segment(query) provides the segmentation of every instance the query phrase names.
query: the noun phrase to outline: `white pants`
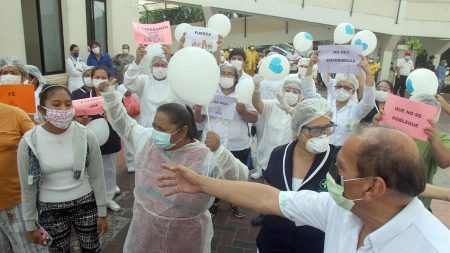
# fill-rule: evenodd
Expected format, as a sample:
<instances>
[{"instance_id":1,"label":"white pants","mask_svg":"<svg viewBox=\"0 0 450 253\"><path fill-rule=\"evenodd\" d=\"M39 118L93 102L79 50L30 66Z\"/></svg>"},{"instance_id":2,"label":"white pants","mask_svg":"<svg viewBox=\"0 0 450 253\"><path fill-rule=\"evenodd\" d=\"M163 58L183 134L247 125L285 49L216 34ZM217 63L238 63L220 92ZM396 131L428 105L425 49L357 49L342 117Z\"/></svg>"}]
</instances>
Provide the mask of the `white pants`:
<instances>
[{"instance_id":1,"label":"white pants","mask_svg":"<svg viewBox=\"0 0 450 253\"><path fill-rule=\"evenodd\" d=\"M114 154L102 155L103 164L106 188L106 199L107 201L111 201L115 195L117 183L116 176L117 161L117 157L118 153L112 153Z\"/></svg>"},{"instance_id":2,"label":"white pants","mask_svg":"<svg viewBox=\"0 0 450 253\"><path fill-rule=\"evenodd\" d=\"M129 170L134 167L135 154L131 152L129 148L127 147L129 146L125 146L125 158L128 171Z\"/></svg>"},{"instance_id":3,"label":"white pants","mask_svg":"<svg viewBox=\"0 0 450 253\"><path fill-rule=\"evenodd\" d=\"M0 252L4 252L8 253L11 249L15 253L41 253L48 252L47 248L35 244L28 240L26 234L25 225L23 220L21 204L20 204L11 208L0 210Z\"/></svg>"}]
</instances>

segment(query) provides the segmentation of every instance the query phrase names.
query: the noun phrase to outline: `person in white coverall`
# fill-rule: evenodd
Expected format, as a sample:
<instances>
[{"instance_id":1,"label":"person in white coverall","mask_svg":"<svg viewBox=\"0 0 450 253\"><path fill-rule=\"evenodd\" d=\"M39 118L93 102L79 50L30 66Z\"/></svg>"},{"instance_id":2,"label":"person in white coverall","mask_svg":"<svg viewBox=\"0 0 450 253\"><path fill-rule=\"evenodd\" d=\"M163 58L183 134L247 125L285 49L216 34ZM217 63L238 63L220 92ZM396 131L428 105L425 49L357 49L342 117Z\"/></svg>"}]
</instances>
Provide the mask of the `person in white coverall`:
<instances>
[{"instance_id":1,"label":"person in white coverall","mask_svg":"<svg viewBox=\"0 0 450 253\"><path fill-rule=\"evenodd\" d=\"M171 253L188 252L205 253L210 252L213 233L212 221L208 208L214 200L210 195L204 194L189 195L185 194L169 197L165 197L162 189L158 187L157 178L167 173L159 167L164 163L173 164L184 164L196 169L197 173L207 176L232 180L246 180L248 175L247 168L227 150L220 144L219 136L213 132L209 132L204 144L196 139L197 131L194 120L192 110L187 106L175 103L164 104L157 108L152 127L146 128L141 126L129 116L121 102L121 95L106 83L102 83L99 89L104 97L104 106L108 114L108 120L130 148L134 149L136 156L136 164L133 216L124 246L123 252L138 253Z\"/></svg>"},{"instance_id":2,"label":"person in white coverall","mask_svg":"<svg viewBox=\"0 0 450 253\"><path fill-rule=\"evenodd\" d=\"M124 84L127 90L138 95L141 106L141 112L139 122L139 124L145 127L151 127L158 106L166 103L177 102L177 98L170 87L167 77L167 72L168 62L172 53L170 49L166 46L161 46L165 53L163 54L153 56L151 62L150 66L142 66L140 63L147 53L144 46L139 46L136 52L136 59L128 68L124 75ZM151 68L151 75L142 75L142 68Z\"/></svg>"},{"instance_id":3,"label":"person in white coverall","mask_svg":"<svg viewBox=\"0 0 450 253\"><path fill-rule=\"evenodd\" d=\"M336 146L342 146L347 137L351 134L355 125L359 124L360 120L364 118L372 109L375 105L375 84L371 75L367 59L364 57L358 65L365 74L366 78L365 83L363 94L361 101L357 102L352 99L352 97L356 92L359 86L359 81L353 74L344 74L338 73L335 78L335 86L327 84L328 98L327 96L328 102L331 107L333 112L333 116L332 120L337 126L334 134L330 136L330 143ZM316 97L320 95L316 90L314 82L311 75L307 75L306 79L300 84L300 89L305 99ZM318 52L313 52L310 57L311 65L313 65L318 62Z\"/></svg>"}]
</instances>

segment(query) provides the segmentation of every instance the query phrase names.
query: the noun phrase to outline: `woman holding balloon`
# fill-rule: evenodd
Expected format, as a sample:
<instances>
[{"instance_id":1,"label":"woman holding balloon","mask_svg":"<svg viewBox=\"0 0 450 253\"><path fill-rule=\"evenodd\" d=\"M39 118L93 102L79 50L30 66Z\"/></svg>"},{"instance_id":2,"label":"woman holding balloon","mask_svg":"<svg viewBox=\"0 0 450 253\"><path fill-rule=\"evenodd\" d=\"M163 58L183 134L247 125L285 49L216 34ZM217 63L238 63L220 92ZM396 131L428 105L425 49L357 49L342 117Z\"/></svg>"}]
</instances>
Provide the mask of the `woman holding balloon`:
<instances>
[{"instance_id":1,"label":"woman holding balloon","mask_svg":"<svg viewBox=\"0 0 450 253\"><path fill-rule=\"evenodd\" d=\"M142 61L147 54L146 49L144 45L140 45L136 51L136 59L128 68L124 75L124 85L131 93L136 93L141 104L140 126L151 127L158 106L167 103L176 102L177 98L172 91L171 87L167 78L167 73L168 63L172 54L171 49L167 46L160 46L163 52L156 55L150 55L151 59L150 66L146 66L146 61ZM144 75L140 73L144 70L147 71L146 67L151 69L151 75Z\"/></svg>"},{"instance_id":2,"label":"woman holding balloon","mask_svg":"<svg viewBox=\"0 0 450 253\"><path fill-rule=\"evenodd\" d=\"M249 104L245 104L238 101L236 104L236 112L232 120L221 118L211 117L210 122L210 130L217 132L220 137L221 143L226 149L230 150L233 155L243 163L246 164L251 153L250 148L252 141L248 124L257 122L258 116L253 106ZM235 88L238 83L240 75L237 68L230 64L222 64L220 67L220 87L215 95L218 95L236 98ZM197 123L205 122L206 116L201 113L201 106L196 105L195 108L195 119ZM234 215L239 218L245 217L245 213L241 212L239 208L235 206L231 206ZM216 214L218 206L218 199L210 210L213 216ZM202 140L205 140L206 136L204 133Z\"/></svg>"},{"instance_id":3,"label":"woman holding balloon","mask_svg":"<svg viewBox=\"0 0 450 253\"><path fill-rule=\"evenodd\" d=\"M336 74L336 84L332 87L328 87L328 101L333 111L333 116L332 121L337 124L336 130L330 138L330 143L336 146L341 146L347 137L351 134L353 126L361 121L375 106L375 91L374 82L370 74L370 70L367 59L364 57L358 65L365 74L366 76L363 96L360 102L354 102L351 98L358 88L359 83L356 77L350 74ZM316 91L314 82L306 77L305 80L301 85L301 89L303 96L307 99L313 97L317 97L318 93ZM311 64L316 64L318 61L319 53L313 52L310 57Z\"/></svg>"},{"instance_id":4,"label":"woman holding balloon","mask_svg":"<svg viewBox=\"0 0 450 253\"><path fill-rule=\"evenodd\" d=\"M173 252L210 252L213 233L212 221L208 209L214 199L209 195L203 194L191 195L187 194L169 197L164 197L164 192L158 186L157 178L165 173L160 167L161 163L178 164L183 164L192 168L196 168L198 173L217 178L222 178L230 180L246 180L248 175L247 168L220 144L220 140L217 134L210 132L206 134L205 145L196 139L197 130L190 107L175 103L164 104L158 107L151 127L147 128L141 126L128 115L121 101L121 96L109 83L105 82L100 85L99 90L104 98L104 106L108 114L108 120L130 148L134 150L136 155L136 176L134 194L135 200L133 210L133 216L124 246L123 252L141 253L148 252L156 253Z\"/></svg>"}]
</instances>

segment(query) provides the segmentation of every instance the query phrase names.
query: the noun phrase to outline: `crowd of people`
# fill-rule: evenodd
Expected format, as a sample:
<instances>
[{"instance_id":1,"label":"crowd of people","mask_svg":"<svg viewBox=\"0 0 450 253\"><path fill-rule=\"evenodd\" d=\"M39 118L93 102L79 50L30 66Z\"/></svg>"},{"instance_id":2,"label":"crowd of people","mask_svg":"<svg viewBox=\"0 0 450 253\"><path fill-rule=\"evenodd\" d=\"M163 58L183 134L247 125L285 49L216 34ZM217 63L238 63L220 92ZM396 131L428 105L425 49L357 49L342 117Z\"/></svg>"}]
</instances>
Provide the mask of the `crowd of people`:
<instances>
[{"instance_id":1,"label":"crowd of people","mask_svg":"<svg viewBox=\"0 0 450 253\"><path fill-rule=\"evenodd\" d=\"M253 43L245 50L231 47L216 54L220 72L220 80L216 95L239 101L232 104L234 113L232 118L213 117L205 114L204 106L186 103L174 94L169 81L167 68L174 53L169 46L161 46L162 53L149 55L144 45L138 46L134 57L128 44L123 44L121 53L111 58L95 40L89 44L90 53L86 63L79 56L79 46L72 44L66 63L68 84L48 85L37 67L23 64L18 58L9 56L0 59L0 84L34 85L37 113L29 114L16 107L0 103L0 251L20 253L37 252L70 252L70 235L74 230L82 252L101 252L100 237L108 231L107 208L115 212L122 208L113 199L121 191L117 185L117 155L124 147L128 172L135 174L133 215L122 252L210 252L213 234L212 219L217 213L219 200L227 201L234 216L241 218L247 216L241 207L256 210L260 215L252 219L252 226L262 226L256 241L258 252L447 252L450 248L450 231L431 213L431 199L450 200L450 190L432 185L437 169L450 167L450 137L437 128L441 109L450 114L450 106L443 97L421 94L409 99L438 107L437 113L425 130L427 141L413 139L400 131L381 125L387 94L405 95L405 81L414 66L407 53L397 63L395 86L388 80L375 81L380 66L372 58L361 57L359 76L346 73L316 73L321 52L313 51L302 57L294 51L290 52L291 74L279 81L267 80L258 72L260 57ZM102 96L104 112L95 115L76 115L72 101ZM250 80L255 84L251 103L246 104L237 100L236 88L239 83ZM109 135L102 145L88 126L95 121L106 121ZM446 62L442 61L436 72L439 77L446 74ZM252 179L263 178L264 183L247 183L250 170ZM318 78L325 84L326 92L318 92ZM253 158L251 147L255 141L256 147ZM184 48L182 37L179 47Z\"/></svg>"}]
</instances>

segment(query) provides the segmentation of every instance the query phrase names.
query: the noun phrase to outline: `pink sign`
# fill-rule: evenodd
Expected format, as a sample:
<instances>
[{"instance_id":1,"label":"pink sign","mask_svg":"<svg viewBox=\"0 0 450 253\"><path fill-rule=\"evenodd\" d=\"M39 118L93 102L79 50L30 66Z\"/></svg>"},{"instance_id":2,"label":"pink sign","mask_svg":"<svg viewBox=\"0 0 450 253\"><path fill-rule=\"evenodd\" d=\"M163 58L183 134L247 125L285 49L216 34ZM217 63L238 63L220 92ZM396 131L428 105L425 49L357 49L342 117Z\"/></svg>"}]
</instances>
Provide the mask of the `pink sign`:
<instances>
[{"instance_id":1,"label":"pink sign","mask_svg":"<svg viewBox=\"0 0 450 253\"><path fill-rule=\"evenodd\" d=\"M169 20L161 23L153 24L141 24L133 21L134 36L135 43L148 45L159 44L172 44L171 29Z\"/></svg>"},{"instance_id":2,"label":"pink sign","mask_svg":"<svg viewBox=\"0 0 450 253\"><path fill-rule=\"evenodd\" d=\"M425 134L424 129L430 127L428 120L434 119L438 108L434 106L414 101L390 94L389 93L384 109L384 113L382 122L388 125L403 131L415 139L423 140L427 140L428 136Z\"/></svg>"},{"instance_id":3,"label":"pink sign","mask_svg":"<svg viewBox=\"0 0 450 253\"><path fill-rule=\"evenodd\" d=\"M93 115L102 114L103 112L103 97L99 96L101 97L95 97L83 99L75 100L72 101L72 104L75 109L76 116Z\"/></svg>"}]
</instances>

